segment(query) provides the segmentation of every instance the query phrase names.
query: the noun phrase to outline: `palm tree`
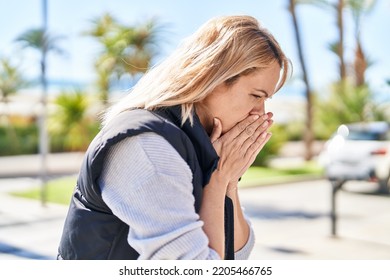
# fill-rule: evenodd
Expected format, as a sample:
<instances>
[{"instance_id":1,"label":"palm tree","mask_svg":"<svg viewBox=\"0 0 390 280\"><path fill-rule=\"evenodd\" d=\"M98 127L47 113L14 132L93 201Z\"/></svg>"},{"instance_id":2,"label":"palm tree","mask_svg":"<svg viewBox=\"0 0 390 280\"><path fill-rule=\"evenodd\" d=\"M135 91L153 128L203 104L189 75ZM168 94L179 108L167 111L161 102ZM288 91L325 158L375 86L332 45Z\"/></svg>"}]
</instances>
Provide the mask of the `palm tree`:
<instances>
[{"instance_id":1,"label":"palm tree","mask_svg":"<svg viewBox=\"0 0 390 280\"><path fill-rule=\"evenodd\" d=\"M95 62L95 67L98 78L97 79L97 86L99 93L100 98L104 104L107 104L110 87L110 81L112 74L114 66L116 62L117 57L114 51L116 49L112 45L110 37L114 28L118 25L117 21L111 14L107 13L101 17L95 18L92 22L92 28L88 31L83 34L88 35L96 39L103 47L103 49L98 57Z\"/></svg>"},{"instance_id":2,"label":"palm tree","mask_svg":"<svg viewBox=\"0 0 390 280\"><path fill-rule=\"evenodd\" d=\"M330 50L334 52L339 58L339 64L340 82L342 83L348 78L347 67L347 63L344 57L344 12L347 7L352 11L352 13L354 24L354 32L356 44L355 51L355 57L352 66L356 86L360 86L365 83L364 74L367 68L370 64L363 50L361 39L361 32L362 18L372 10L377 1L375 0L339 0L335 3L329 0L300 0L298 1L325 7L330 7L336 11L338 36L338 40L334 43L330 44Z\"/></svg>"},{"instance_id":3,"label":"palm tree","mask_svg":"<svg viewBox=\"0 0 390 280\"><path fill-rule=\"evenodd\" d=\"M364 53L361 40L361 29L362 21L363 17L371 11L375 5L377 1L375 0L347 0L349 9L351 9L354 21L354 32L356 44L355 51L355 56L353 64L355 83L356 86L363 86L365 83L365 73L370 64L365 53Z\"/></svg>"},{"instance_id":4,"label":"palm tree","mask_svg":"<svg viewBox=\"0 0 390 280\"><path fill-rule=\"evenodd\" d=\"M157 20L151 19L140 25L133 27L120 26L119 30L120 37L125 39L127 46L121 53L118 66L116 70L119 74L124 74L128 73L133 76L146 71L150 66L152 58L157 54L157 46L158 48L157 39L159 38L159 34L162 30L162 26L158 24Z\"/></svg>"},{"instance_id":5,"label":"palm tree","mask_svg":"<svg viewBox=\"0 0 390 280\"><path fill-rule=\"evenodd\" d=\"M122 24L110 14L108 13L92 21L93 27L84 34L91 36L97 40L102 47L102 51L95 61L95 67L98 77L97 84L101 99L106 105L109 99L109 92L115 79L119 79L126 75L133 77L141 73L145 73L150 66L152 58L156 53L157 39L162 27L155 19L150 20L143 24L136 26L127 26Z\"/></svg>"},{"instance_id":6,"label":"palm tree","mask_svg":"<svg viewBox=\"0 0 390 280\"><path fill-rule=\"evenodd\" d=\"M313 133L313 121L312 102L313 104L312 97L312 92L311 87L308 76L308 73L306 69L306 65L303 53L303 49L301 39L301 35L297 17L296 12L296 8L297 0L289 0L289 11L291 15L293 23L294 29L295 38L298 51L299 59L302 71L303 79L306 89L305 88L306 104L306 128L304 138L306 150L305 148L305 159L309 160L313 157L312 146L313 138L314 140Z\"/></svg>"},{"instance_id":7,"label":"palm tree","mask_svg":"<svg viewBox=\"0 0 390 280\"><path fill-rule=\"evenodd\" d=\"M47 179L47 156L49 148L49 142L46 124L47 114L46 110L47 106L47 79L46 75L47 69L47 56L49 52L53 52L62 53L62 50L57 46L59 38L61 37L53 36L47 32L47 0L42 0L42 14L43 24L41 28L34 28L26 31L16 38L17 42L21 43L24 48L29 48L38 51L40 55L40 65L42 93L41 100L42 109L39 116L38 123L40 139L39 144L39 149L41 156L41 167L42 191L42 204L45 205L45 187Z\"/></svg>"}]
</instances>

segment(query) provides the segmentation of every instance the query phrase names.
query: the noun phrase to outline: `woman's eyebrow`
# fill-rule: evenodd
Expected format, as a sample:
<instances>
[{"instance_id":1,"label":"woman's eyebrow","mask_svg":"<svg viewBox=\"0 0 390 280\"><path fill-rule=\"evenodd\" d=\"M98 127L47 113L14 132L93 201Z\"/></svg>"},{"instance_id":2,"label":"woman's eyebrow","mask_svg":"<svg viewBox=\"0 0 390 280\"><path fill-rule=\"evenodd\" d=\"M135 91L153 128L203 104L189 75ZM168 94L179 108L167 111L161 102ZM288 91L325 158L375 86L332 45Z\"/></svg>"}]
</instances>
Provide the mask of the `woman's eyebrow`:
<instances>
[{"instance_id":1,"label":"woman's eyebrow","mask_svg":"<svg viewBox=\"0 0 390 280\"><path fill-rule=\"evenodd\" d=\"M254 90L259 91L265 94L268 99L269 95L266 91L262 89L258 89L254 88Z\"/></svg>"}]
</instances>

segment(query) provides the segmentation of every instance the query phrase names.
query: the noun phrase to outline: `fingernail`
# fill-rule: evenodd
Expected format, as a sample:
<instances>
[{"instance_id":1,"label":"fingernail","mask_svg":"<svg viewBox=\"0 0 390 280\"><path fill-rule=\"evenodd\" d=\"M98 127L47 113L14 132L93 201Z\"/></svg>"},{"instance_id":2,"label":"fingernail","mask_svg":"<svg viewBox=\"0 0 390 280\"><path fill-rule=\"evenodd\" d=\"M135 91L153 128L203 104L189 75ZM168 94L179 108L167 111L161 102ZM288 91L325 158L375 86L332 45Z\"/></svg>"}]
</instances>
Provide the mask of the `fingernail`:
<instances>
[{"instance_id":1,"label":"fingernail","mask_svg":"<svg viewBox=\"0 0 390 280\"><path fill-rule=\"evenodd\" d=\"M218 124L217 119L215 117L213 120L214 126L217 126Z\"/></svg>"},{"instance_id":2,"label":"fingernail","mask_svg":"<svg viewBox=\"0 0 390 280\"><path fill-rule=\"evenodd\" d=\"M266 114L262 116L263 121L264 120L267 120L268 119L268 115Z\"/></svg>"},{"instance_id":3,"label":"fingernail","mask_svg":"<svg viewBox=\"0 0 390 280\"><path fill-rule=\"evenodd\" d=\"M264 138L262 139L266 138L267 134L267 132L263 132L261 135L261 138Z\"/></svg>"}]
</instances>

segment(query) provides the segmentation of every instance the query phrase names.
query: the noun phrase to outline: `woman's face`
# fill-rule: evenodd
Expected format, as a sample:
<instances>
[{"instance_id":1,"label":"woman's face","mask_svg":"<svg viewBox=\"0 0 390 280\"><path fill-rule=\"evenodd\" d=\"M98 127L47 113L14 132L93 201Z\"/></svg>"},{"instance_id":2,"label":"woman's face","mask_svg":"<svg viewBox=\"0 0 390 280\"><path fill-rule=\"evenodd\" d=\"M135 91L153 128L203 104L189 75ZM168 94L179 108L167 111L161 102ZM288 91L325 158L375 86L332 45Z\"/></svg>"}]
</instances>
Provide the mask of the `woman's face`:
<instances>
[{"instance_id":1,"label":"woman's face","mask_svg":"<svg viewBox=\"0 0 390 280\"><path fill-rule=\"evenodd\" d=\"M228 87L224 84L217 86L214 91L209 94L199 105L197 111L201 121L206 130L210 133L212 128L213 118L218 118L222 123L223 134L229 130L239 122L245 119L248 115L252 114L265 115L265 101L274 94L280 75L280 67L278 63L274 62L268 67L245 76L240 77L234 84Z\"/></svg>"}]
</instances>

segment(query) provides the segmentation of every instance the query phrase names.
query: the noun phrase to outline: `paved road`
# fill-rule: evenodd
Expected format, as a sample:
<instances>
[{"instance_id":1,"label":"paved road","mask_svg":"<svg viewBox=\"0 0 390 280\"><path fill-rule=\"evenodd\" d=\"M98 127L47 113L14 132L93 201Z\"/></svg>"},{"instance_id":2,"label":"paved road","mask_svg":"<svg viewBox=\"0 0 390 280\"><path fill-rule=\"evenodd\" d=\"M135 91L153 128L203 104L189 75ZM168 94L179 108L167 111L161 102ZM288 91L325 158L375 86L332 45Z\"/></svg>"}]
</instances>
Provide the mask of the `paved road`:
<instances>
[{"instance_id":1,"label":"paved road","mask_svg":"<svg viewBox=\"0 0 390 280\"><path fill-rule=\"evenodd\" d=\"M263 187L245 190L241 192L242 203L251 217L257 238L256 246L252 255L252 259L375 259L390 259L390 197L374 195L377 186L370 184L348 183L345 187L347 191L338 192L337 202L339 208L338 235L337 239L330 235L330 184L324 180L319 181L303 182L283 185Z\"/></svg>"},{"instance_id":2,"label":"paved road","mask_svg":"<svg viewBox=\"0 0 390 280\"><path fill-rule=\"evenodd\" d=\"M255 230L256 238L256 243L251 259L263 259L267 260L280 259L375 259L390 259L390 197L356 193L357 191L366 192L374 192L374 187L369 184L352 185L346 186L349 192L341 192L338 197L340 218L339 223L339 238L330 237L329 207L330 195L330 187L327 181L320 180L316 181L244 189L240 190L242 203L251 219ZM43 207L36 201L11 197L5 193L10 189L26 188L37 183L35 179L23 178L25 179L0 179L0 259L54 259L67 207L56 205L50 205Z\"/></svg>"}]
</instances>

